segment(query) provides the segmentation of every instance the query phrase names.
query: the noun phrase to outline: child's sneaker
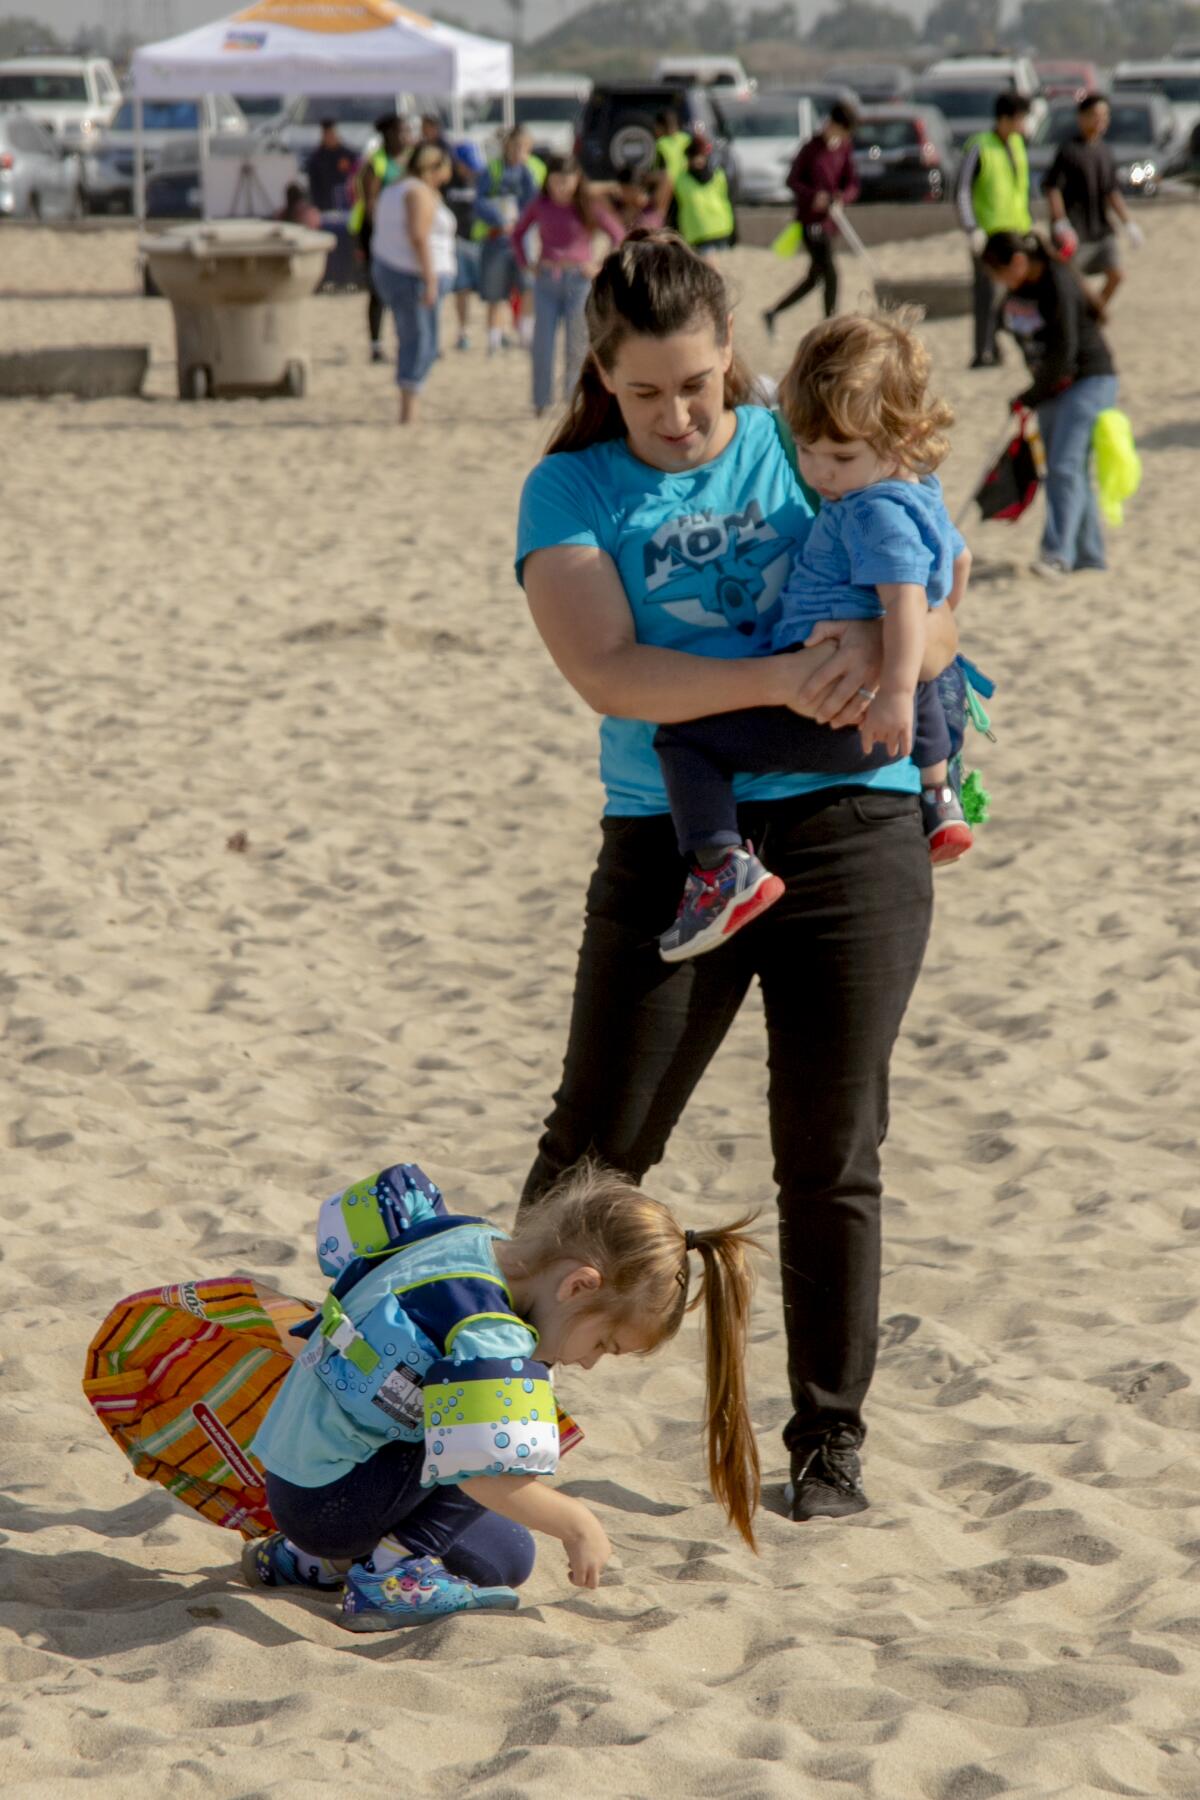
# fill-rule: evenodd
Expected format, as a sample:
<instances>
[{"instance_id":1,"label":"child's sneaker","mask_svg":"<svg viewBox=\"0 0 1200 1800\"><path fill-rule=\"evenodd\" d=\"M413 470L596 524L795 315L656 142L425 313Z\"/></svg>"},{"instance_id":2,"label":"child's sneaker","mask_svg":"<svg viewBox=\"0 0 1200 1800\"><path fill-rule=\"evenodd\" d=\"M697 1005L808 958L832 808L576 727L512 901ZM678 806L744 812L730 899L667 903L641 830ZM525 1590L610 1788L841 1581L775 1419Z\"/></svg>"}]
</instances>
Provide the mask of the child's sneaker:
<instances>
[{"instance_id":1,"label":"child's sneaker","mask_svg":"<svg viewBox=\"0 0 1200 1800\"><path fill-rule=\"evenodd\" d=\"M754 854L752 845L732 849L721 864L709 871L696 869L689 873L677 916L672 926L659 939L659 951L663 961L674 962L694 957L717 947L775 903L786 890L783 881L765 868Z\"/></svg>"},{"instance_id":2,"label":"child's sneaker","mask_svg":"<svg viewBox=\"0 0 1200 1800\"><path fill-rule=\"evenodd\" d=\"M252 1586L296 1586L323 1591L336 1591L343 1586L343 1578L340 1574L333 1578L329 1565L319 1558L301 1559L282 1532L277 1531L269 1535L245 1541L241 1554L241 1569L246 1582Z\"/></svg>"},{"instance_id":3,"label":"child's sneaker","mask_svg":"<svg viewBox=\"0 0 1200 1800\"><path fill-rule=\"evenodd\" d=\"M922 789L920 801L923 826L929 847L931 860L936 865L954 862L973 847L973 835L965 819L961 802L949 784Z\"/></svg>"},{"instance_id":4,"label":"child's sneaker","mask_svg":"<svg viewBox=\"0 0 1200 1800\"><path fill-rule=\"evenodd\" d=\"M382 1576L370 1573L361 1562L353 1565L346 1578L340 1621L344 1628L357 1632L380 1631L422 1624L450 1614L474 1610L516 1611L520 1600L514 1589L502 1586L486 1588L450 1574L437 1558L412 1556L398 1563Z\"/></svg>"}]
</instances>

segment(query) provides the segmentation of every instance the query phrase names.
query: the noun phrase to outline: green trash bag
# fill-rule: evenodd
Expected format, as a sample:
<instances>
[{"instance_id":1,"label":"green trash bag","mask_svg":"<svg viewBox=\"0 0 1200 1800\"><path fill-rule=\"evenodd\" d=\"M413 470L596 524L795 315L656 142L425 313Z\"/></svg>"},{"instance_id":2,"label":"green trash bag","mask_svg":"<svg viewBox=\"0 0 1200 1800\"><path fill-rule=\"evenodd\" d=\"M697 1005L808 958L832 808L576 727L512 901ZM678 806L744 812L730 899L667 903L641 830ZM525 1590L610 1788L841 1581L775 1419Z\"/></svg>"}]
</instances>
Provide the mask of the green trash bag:
<instances>
[{"instance_id":1,"label":"green trash bag","mask_svg":"<svg viewBox=\"0 0 1200 1800\"><path fill-rule=\"evenodd\" d=\"M1136 447L1130 420L1124 412L1116 408L1109 408L1099 414L1094 425L1092 443L1099 500L1104 517L1111 526L1123 524L1124 502L1136 494L1141 484L1141 462Z\"/></svg>"}]
</instances>

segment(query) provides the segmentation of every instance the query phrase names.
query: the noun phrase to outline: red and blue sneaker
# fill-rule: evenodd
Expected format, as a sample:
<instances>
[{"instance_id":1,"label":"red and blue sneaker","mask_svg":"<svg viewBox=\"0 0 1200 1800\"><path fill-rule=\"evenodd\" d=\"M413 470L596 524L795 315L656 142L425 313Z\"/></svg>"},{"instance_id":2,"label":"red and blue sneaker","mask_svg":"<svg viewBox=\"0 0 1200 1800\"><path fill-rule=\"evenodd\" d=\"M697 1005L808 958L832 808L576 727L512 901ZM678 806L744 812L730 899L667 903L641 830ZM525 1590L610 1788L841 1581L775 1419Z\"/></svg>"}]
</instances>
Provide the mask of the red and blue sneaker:
<instances>
[{"instance_id":1,"label":"red and blue sneaker","mask_svg":"<svg viewBox=\"0 0 1200 1800\"><path fill-rule=\"evenodd\" d=\"M354 1632L375 1632L423 1624L451 1614L475 1610L516 1611L520 1600L515 1590L504 1586L482 1587L451 1574L437 1558L413 1555L396 1564L383 1574L374 1574L364 1563L355 1563L346 1577L340 1621L343 1627Z\"/></svg>"},{"instance_id":2,"label":"red and blue sneaker","mask_svg":"<svg viewBox=\"0 0 1200 1800\"><path fill-rule=\"evenodd\" d=\"M659 954L665 962L676 962L697 956L719 947L741 928L755 920L784 894L785 882L765 868L755 855L751 844L733 848L716 868L709 870L693 869L688 875L680 907L673 925L659 937Z\"/></svg>"},{"instance_id":3,"label":"red and blue sneaker","mask_svg":"<svg viewBox=\"0 0 1200 1800\"><path fill-rule=\"evenodd\" d=\"M973 847L973 835L965 818L961 802L950 784L923 788L920 798L922 820L932 862L937 866L956 861Z\"/></svg>"}]
</instances>

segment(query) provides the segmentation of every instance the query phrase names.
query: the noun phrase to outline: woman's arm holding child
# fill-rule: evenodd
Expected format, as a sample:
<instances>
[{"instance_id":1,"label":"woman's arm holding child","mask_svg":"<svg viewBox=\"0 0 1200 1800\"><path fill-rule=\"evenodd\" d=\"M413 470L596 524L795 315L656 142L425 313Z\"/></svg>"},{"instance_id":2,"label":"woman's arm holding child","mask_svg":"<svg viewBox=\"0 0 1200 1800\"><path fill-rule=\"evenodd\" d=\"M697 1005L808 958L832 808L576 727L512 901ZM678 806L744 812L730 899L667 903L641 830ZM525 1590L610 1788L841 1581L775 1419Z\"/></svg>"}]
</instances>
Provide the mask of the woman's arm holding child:
<instances>
[{"instance_id":1,"label":"woman's arm holding child","mask_svg":"<svg viewBox=\"0 0 1200 1800\"><path fill-rule=\"evenodd\" d=\"M595 1589L613 1550L601 1523L585 1504L544 1484L543 1479L532 1475L506 1474L471 1478L460 1483L461 1491L484 1508L500 1514L529 1529L560 1539L567 1553L572 1584Z\"/></svg>"},{"instance_id":2,"label":"woman's arm holding child","mask_svg":"<svg viewBox=\"0 0 1200 1800\"><path fill-rule=\"evenodd\" d=\"M881 583L877 590L885 610L883 622L883 665L878 689L867 710L860 729L864 750L869 753L876 743L884 745L892 756L907 755L912 750L915 692L926 651L926 623L929 611L926 591L921 585L906 583Z\"/></svg>"}]
</instances>

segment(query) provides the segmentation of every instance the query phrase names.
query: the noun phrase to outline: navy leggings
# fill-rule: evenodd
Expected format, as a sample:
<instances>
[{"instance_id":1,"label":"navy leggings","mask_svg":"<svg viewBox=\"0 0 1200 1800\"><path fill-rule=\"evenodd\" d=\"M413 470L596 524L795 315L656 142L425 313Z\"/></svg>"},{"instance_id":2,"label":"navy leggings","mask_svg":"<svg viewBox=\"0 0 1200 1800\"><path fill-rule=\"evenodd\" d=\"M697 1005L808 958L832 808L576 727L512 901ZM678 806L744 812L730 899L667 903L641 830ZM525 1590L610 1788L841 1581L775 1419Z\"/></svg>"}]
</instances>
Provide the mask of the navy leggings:
<instances>
[{"instance_id":1,"label":"navy leggings","mask_svg":"<svg viewBox=\"0 0 1200 1800\"><path fill-rule=\"evenodd\" d=\"M801 771L812 774L856 776L898 760L878 745L865 756L857 727L834 730L783 707L753 708L710 716L658 729L654 741L663 774L680 854L687 857L707 847L734 846L742 842L733 787L733 775ZM913 758L918 768L928 768L950 756L950 736L937 682L919 684L916 693Z\"/></svg>"},{"instance_id":2,"label":"navy leggings","mask_svg":"<svg viewBox=\"0 0 1200 1800\"><path fill-rule=\"evenodd\" d=\"M534 1541L527 1529L478 1505L454 1485L424 1490L420 1485L423 1457L421 1446L393 1442L331 1484L312 1488L299 1486L267 1472L267 1499L277 1525L294 1544L311 1555L333 1559L368 1558L382 1538L394 1532L414 1553L440 1557L451 1572L483 1586L519 1586L529 1578L535 1559Z\"/></svg>"}]
</instances>

